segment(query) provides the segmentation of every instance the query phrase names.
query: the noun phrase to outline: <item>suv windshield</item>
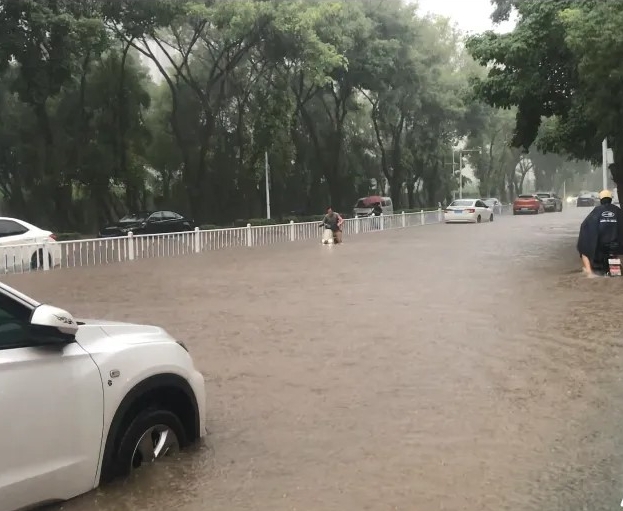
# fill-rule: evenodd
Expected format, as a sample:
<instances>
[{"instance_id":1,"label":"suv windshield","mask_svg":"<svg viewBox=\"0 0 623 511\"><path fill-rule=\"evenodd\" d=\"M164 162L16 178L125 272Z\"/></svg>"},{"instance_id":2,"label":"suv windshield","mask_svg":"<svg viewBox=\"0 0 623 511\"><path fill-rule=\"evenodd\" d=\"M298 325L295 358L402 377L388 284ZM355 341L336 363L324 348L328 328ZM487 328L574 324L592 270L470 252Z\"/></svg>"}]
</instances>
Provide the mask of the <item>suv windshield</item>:
<instances>
[{"instance_id":1,"label":"suv windshield","mask_svg":"<svg viewBox=\"0 0 623 511\"><path fill-rule=\"evenodd\" d=\"M550 194L548 193L538 193L537 196L541 198L550 198Z\"/></svg>"}]
</instances>

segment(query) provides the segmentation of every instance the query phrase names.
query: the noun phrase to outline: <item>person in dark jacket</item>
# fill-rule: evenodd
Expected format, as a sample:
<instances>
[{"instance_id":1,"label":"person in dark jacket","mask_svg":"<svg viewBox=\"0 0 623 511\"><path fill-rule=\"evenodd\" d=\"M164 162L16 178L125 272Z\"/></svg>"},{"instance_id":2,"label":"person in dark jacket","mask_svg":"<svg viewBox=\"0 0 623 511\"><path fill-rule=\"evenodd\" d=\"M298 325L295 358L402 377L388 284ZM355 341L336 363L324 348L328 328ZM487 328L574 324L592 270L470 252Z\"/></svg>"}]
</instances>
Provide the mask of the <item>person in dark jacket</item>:
<instances>
[{"instance_id":1,"label":"person in dark jacket","mask_svg":"<svg viewBox=\"0 0 623 511\"><path fill-rule=\"evenodd\" d=\"M623 251L623 211L612 203L612 193L607 189L599 193L600 205L593 209L581 224L577 247L582 260L584 272L589 276L594 276L594 268L603 266L609 255L619 256Z\"/></svg>"}]
</instances>

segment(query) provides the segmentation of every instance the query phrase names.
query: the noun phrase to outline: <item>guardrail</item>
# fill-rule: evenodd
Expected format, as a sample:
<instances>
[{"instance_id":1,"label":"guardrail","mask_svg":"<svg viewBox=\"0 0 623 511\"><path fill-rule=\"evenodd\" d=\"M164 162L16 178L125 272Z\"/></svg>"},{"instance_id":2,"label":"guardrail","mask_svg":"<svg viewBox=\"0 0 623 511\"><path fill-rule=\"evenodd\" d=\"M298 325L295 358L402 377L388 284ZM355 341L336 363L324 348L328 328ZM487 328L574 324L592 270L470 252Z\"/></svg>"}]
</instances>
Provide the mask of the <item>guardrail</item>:
<instances>
[{"instance_id":1,"label":"guardrail","mask_svg":"<svg viewBox=\"0 0 623 511\"><path fill-rule=\"evenodd\" d=\"M40 270L93 266L159 257L170 257L238 247L255 247L321 238L320 222L293 223L285 224L241 227L206 230L197 229L188 232L148 235L135 235L131 232L123 237L54 242L47 240L43 242L0 246L0 271L7 273L23 273ZM419 212L346 219L342 229L345 237L371 232L443 223L443 210ZM510 211L508 206L497 208L496 214L502 214Z\"/></svg>"}]
</instances>

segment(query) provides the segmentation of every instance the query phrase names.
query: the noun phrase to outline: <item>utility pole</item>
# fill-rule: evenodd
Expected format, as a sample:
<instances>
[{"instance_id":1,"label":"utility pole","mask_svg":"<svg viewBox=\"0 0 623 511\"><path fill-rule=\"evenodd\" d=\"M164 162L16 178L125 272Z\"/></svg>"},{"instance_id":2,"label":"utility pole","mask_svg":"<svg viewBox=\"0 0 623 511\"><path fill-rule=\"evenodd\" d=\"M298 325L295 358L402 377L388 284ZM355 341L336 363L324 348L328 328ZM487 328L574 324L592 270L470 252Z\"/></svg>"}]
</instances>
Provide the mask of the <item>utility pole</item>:
<instances>
[{"instance_id":1,"label":"utility pole","mask_svg":"<svg viewBox=\"0 0 623 511\"><path fill-rule=\"evenodd\" d=\"M608 149L607 138L604 138L602 145L602 173L603 171L602 180L602 189L607 189L608 185L608 178L607 174L608 168Z\"/></svg>"},{"instance_id":2,"label":"utility pole","mask_svg":"<svg viewBox=\"0 0 623 511\"><path fill-rule=\"evenodd\" d=\"M463 191L462 176L463 178L462 171L462 153L463 152L459 151L459 199L463 199Z\"/></svg>"},{"instance_id":3,"label":"utility pole","mask_svg":"<svg viewBox=\"0 0 623 511\"><path fill-rule=\"evenodd\" d=\"M463 170L462 161L463 153L474 152L479 152L483 149L479 148L473 149L465 149L459 150L459 199L463 199L463 184L462 186ZM454 158L454 152L453 154L453 160Z\"/></svg>"},{"instance_id":4,"label":"utility pole","mask_svg":"<svg viewBox=\"0 0 623 511\"><path fill-rule=\"evenodd\" d=\"M265 176L266 198L266 211L267 219L271 219L270 193L270 187L269 168L268 153L266 150L265 155Z\"/></svg>"}]
</instances>

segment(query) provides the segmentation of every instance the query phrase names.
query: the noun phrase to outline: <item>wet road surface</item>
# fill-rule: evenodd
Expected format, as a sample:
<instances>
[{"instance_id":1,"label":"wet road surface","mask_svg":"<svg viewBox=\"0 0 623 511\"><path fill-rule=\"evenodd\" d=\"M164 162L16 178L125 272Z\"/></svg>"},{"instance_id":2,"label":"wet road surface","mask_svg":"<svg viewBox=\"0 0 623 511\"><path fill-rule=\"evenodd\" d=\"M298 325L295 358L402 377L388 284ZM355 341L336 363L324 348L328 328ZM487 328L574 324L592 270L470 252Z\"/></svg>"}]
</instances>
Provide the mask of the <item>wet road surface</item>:
<instances>
[{"instance_id":1,"label":"wet road surface","mask_svg":"<svg viewBox=\"0 0 623 511\"><path fill-rule=\"evenodd\" d=\"M217 252L177 258L9 277L8 283L44 301L69 309L78 317L100 317L162 325L186 343L207 380L209 435L203 445L129 482L113 485L52 509L76 511L207 510L216 511L507 510L602 510L619 508L623 492L623 405L621 312L621 280L582 278L574 248L578 225L586 211L572 209L561 214L498 218L493 224L432 226L357 236L336 248L304 243Z\"/></svg>"}]
</instances>

